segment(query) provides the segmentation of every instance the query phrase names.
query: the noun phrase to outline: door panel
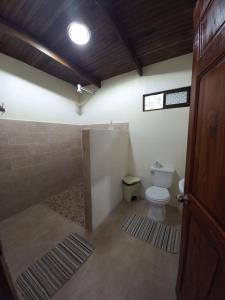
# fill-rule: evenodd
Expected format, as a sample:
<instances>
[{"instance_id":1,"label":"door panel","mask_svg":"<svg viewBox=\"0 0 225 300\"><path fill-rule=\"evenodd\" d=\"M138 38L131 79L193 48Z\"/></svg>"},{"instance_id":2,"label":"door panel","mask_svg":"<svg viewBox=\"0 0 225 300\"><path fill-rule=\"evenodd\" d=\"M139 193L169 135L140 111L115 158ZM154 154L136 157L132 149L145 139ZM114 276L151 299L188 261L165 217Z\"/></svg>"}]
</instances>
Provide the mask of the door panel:
<instances>
[{"instance_id":1,"label":"door panel","mask_svg":"<svg viewBox=\"0 0 225 300\"><path fill-rule=\"evenodd\" d=\"M196 141L191 193L196 198L205 206L218 222L222 224L225 228L225 183L225 116L225 86L224 82L225 76L225 61L224 61L216 65L203 75L201 77L199 85L198 111L196 131L197 132ZM212 200L216 198L216 202Z\"/></svg>"},{"instance_id":2,"label":"door panel","mask_svg":"<svg viewBox=\"0 0 225 300\"><path fill-rule=\"evenodd\" d=\"M223 0L216 0L218 1L211 2L211 6L208 6L208 8L205 13L200 23L201 29L201 39L202 37L201 46L202 44L201 50L203 54L207 46L216 34L222 27L225 21L225 16L222 12L224 11L225 7L225 1ZM214 17L217 16L216 18Z\"/></svg>"},{"instance_id":3,"label":"door panel","mask_svg":"<svg viewBox=\"0 0 225 300\"><path fill-rule=\"evenodd\" d=\"M181 248L177 286L177 296L179 300L225 300L225 0L198 0L194 14L194 26L195 30L194 37L193 60L192 93L190 112L187 157L186 164L185 189L189 202L185 204L183 208Z\"/></svg>"},{"instance_id":4,"label":"door panel","mask_svg":"<svg viewBox=\"0 0 225 300\"><path fill-rule=\"evenodd\" d=\"M187 300L194 299L206 299L207 295L208 295L214 278L214 274L218 265L219 260L219 256L214 247L210 243L207 237L202 233L201 229L195 219L191 217L189 227L188 245L186 263L184 277L184 283L182 287L182 291L183 299ZM199 267L196 270L196 265Z\"/></svg>"}]
</instances>

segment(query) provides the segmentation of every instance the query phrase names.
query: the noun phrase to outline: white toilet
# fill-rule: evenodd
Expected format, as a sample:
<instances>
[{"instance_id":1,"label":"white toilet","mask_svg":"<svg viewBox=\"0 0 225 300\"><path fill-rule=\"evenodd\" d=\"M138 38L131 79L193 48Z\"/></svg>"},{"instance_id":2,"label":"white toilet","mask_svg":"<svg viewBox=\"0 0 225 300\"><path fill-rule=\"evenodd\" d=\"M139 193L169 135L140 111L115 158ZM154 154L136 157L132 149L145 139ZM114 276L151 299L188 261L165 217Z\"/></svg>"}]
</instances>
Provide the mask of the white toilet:
<instances>
[{"instance_id":1,"label":"white toilet","mask_svg":"<svg viewBox=\"0 0 225 300\"><path fill-rule=\"evenodd\" d=\"M172 168L160 166L152 166L151 168L152 180L152 186L146 189L145 194L147 200L149 201L150 205L149 211L148 213L148 217L156 221L164 221L166 213L166 209L165 206L170 200L170 194L168 190L171 186L173 181L174 171L176 171Z\"/></svg>"}]
</instances>

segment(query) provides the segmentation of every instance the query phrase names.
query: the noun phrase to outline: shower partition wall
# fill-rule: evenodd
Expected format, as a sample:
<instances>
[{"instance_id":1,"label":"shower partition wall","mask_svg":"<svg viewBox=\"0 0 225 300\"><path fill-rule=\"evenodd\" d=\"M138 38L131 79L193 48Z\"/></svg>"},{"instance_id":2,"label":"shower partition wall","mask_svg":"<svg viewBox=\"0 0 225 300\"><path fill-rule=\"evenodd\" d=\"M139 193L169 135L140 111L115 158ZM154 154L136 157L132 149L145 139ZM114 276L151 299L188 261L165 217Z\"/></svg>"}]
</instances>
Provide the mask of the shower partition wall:
<instances>
[{"instance_id":1,"label":"shower partition wall","mask_svg":"<svg viewBox=\"0 0 225 300\"><path fill-rule=\"evenodd\" d=\"M84 196L86 208L86 225L88 229L93 230L103 221L118 204L122 199L122 186L121 182L123 177L128 173L128 131L115 129L110 130L104 129L84 129L82 133L83 141L83 162L84 192Z\"/></svg>"}]
</instances>

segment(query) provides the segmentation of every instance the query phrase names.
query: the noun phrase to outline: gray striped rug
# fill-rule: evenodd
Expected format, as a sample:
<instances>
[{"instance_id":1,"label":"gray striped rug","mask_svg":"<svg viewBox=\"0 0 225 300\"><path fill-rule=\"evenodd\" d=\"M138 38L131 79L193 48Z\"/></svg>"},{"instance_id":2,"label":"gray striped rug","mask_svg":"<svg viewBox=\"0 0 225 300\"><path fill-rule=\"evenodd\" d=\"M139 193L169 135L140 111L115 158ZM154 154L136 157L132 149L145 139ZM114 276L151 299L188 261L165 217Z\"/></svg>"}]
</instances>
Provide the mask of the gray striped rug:
<instances>
[{"instance_id":1,"label":"gray striped rug","mask_svg":"<svg viewBox=\"0 0 225 300\"><path fill-rule=\"evenodd\" d=\"M180 228L178 228L164 224L163 223L154 221L149 218L141 216L134 215L129 216L122 225L122 229L126 232L131 235L147 242L155 246L156 247L171 253L175 254L179 252L180 242Z\"/></svg>"},{"instance_id":2,"label":"gray striped rug","mask_svg":"<svg viewBox=\"0 0 225 300\"><path fill-rule=\"evenodd\" d=\"M77 234L71 234L61 242L57 244L57 246L32 265L17 278L16 284L24 298L28 300L48 300L68 281L93 252L94 248L89 242Z\"/></svg>"}]
</instances>

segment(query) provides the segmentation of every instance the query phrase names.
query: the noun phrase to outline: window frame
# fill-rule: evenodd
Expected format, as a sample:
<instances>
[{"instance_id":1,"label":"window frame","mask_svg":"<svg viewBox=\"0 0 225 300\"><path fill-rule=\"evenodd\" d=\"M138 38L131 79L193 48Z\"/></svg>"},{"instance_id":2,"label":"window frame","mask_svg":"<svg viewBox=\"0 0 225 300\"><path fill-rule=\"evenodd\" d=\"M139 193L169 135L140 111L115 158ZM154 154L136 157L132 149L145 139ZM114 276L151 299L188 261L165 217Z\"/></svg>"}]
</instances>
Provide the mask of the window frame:
<instances>
[{"instance_id":1,"label":"window frame","mask_svg":"<svg viewBox=\"0 0 225 300\"><path fill-rule=\"evenodd\" d=\"M191 87L190 86L186 86L188 87L185 87L174 89L157 92L153 93L145 94L143 96L143 112L155 111L160 110L169 109L173 108L186 107L190 106L191 91ZM149 96L156 95L158 94L163 94L163 107L161 108L155 109L145 110L145 98ZM166 102L166 95L175 93L180 92L185 92L183 91L187 92L187 101L186 103L167 105Z\"/></svg>"}]
</instances>

